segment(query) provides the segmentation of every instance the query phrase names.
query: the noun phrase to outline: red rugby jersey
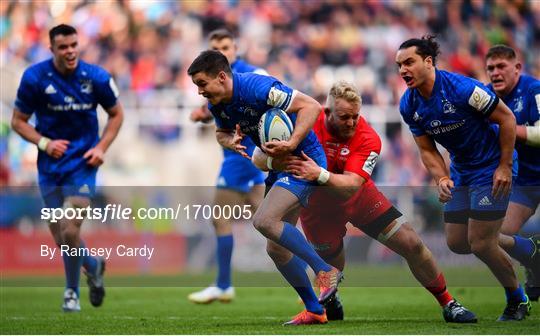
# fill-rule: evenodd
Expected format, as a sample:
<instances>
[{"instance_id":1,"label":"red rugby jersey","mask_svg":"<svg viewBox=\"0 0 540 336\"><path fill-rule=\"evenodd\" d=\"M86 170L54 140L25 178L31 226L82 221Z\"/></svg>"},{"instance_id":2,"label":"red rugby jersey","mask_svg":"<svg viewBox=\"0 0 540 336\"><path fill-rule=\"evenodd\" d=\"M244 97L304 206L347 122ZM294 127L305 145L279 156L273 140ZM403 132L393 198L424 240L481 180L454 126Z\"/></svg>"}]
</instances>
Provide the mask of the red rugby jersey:
<instances>
[{"instance_id":1,"label":"red rugby jersey","mask_svg":"<svg viewBox=\"0 0 540 336\"><path fill-rule=\"evenodd\" d=\"M362 116L359 117L355 133L351 138L346 141L341 140L334 137L330 134L325 125L325 115L323 111L314 125L314 130L318 138L324 149L327 159L328 170L333 173L343 174L344 170L358 174L368 181L370 178L378 158L381 151L381 141L378 135Z\"/></svg>"}]
</instances>

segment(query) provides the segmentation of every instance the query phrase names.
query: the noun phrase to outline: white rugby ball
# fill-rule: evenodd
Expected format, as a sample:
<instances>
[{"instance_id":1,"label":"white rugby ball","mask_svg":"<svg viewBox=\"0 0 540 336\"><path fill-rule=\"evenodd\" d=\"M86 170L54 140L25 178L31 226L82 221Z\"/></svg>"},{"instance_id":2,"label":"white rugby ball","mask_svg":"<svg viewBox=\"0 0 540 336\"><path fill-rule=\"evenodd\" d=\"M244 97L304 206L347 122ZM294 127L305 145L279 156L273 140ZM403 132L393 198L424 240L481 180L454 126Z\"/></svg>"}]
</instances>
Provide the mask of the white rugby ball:
<instances>
[{"instance_id":1,"label":"white rugby ball","mask_svg":"<svg viewBox=\"0 0 540 336\"><path fill-rule=\"evenodd\" d=\"M289 140L293 131L293 124L287 113L282 110L278 108L272 108L263 114L259 122L259 137L261 144L271 141L277 140L281 140L285 141Z\"/></svg>"}]
</instances>

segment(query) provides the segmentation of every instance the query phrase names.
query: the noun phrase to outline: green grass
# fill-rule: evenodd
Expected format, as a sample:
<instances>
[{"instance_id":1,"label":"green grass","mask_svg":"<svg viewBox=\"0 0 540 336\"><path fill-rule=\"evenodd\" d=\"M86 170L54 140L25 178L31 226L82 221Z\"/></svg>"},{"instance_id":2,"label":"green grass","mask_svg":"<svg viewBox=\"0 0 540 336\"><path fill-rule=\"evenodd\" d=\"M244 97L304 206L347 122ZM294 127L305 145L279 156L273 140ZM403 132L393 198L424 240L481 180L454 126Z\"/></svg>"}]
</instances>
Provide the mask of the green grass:
<instances>
[{"instance_id":1,"label":"green grass","mask_svg":"<svg viewBox=\"0 0 540 336\"><path fill-rule=\"evenodd\" d=\"M504 294L498 287L451 287L452 293L479 316L479 323L474 325L460 325L448 324L443 321L440 309L433 298L421 287L342 287L340 291L346 314L345 321L330 323L326 325L298 327L282 327L282 323L300 311L303 307L297 303L297 297L291 288L280 287L276 284L272 287L237 287L237 299L229 304L215 303L208 305L195 305L188 302L185 297L195 288L185 287L133 287L137 284L126 283L126 278L109 278L107 284L124 284L131 287L108 286L105 304L97 310L88 303L86 287L82 289L82 313L66 314L60 310L62 287L24 287L20 279L3 279L0 291L0 334L537 334L540 330L540 308L538 303L533 303L533 312L526 321L510 323L494 322L503 310ZM148 281L165 285L180 281L186 277L142 277ZM402 268L393 270L381 269L382 275L406 273ZM194 278L202 281L211 278L211 273ZM52 283L61 283L62 278L45 278ZM244 274L235 274L236 279L242 278ZM349 277L345 283L351 285ZM258 274L262 278L266 274Z\"/></svg>"}]
</instances>

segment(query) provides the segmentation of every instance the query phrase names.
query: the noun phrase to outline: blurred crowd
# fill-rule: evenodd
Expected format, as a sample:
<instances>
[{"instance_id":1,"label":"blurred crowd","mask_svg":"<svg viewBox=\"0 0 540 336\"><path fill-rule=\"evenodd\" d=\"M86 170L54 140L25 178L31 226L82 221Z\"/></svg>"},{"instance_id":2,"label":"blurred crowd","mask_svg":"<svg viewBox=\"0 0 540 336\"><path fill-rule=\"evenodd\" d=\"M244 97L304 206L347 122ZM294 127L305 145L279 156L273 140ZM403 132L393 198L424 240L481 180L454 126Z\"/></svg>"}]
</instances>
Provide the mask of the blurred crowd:
<instances>
[{"instance_id":1,"label":"blurred crowd","mask_svg":"<svg viewBox=\"0 0 540 336\"><path fill-rule=\"evenodd\" d=\"M416 2L403 0L291 1L222 0L218 1L120 1L0 1L0 57L3 69L21 67L48 58L48 29L61 22L77 26L84 60L102 65L113 75L124 96L144 96L165 89L182 93L180 105L184 107L200 103L196 90L185 70L200 51L207 48L206 34L213 29L227 27L237 35L240 55L251 63L265 68L268 72L291 86L308 93L322 100L335 78L353 81L361 90L365 105L394 107L406 86L398 75L394 60L395 51L403 40L429 33L437 33L442 53L438 66L486 81L483 58L489 47L498 43L508 44L519 52L526 72L540 78L540 1L512 0L426 1ZM383 137L388 140L385 150L386 158L377 177L379 182L400 185L421 185L429 180L420 164L414 145L403 139L399 123L385 126ZM12 101L2 101L3 108L10 108ZM19 83L13 82L11 89Z\"/></svg>"},{"instance_id":2,"label":"blurred crowd","mask_svg":"<svg viewBox=\"0 0 540 336\"><path fill-rule=\"evenodd\" d=\"M526 71L538 76L540 70L540 2L523 0L467 1L388 1L376 0L322 1L316 0L294 1L279 1L222 0L218 1L105 1L35 2L1 1L0 6L1 26L0 31L2 57L6 64L22 60L32 63L49 57L47 30L59 22L71 23L78 28L84 52L83 56L87 61L100 64L112 72L121 89L145 90L165 88L193 89L184 71L194 57L206 47L205 35L214 28L227 27L238 35L242 54L249 61L267 69L269 73L300 89L317 96L324 93L337 68L353 69L351 76L363 90L364 100L367 104L396 104L404 87L402 81L397 77L393 60L396 48L407 38L420 36L428 32L438 34L442 47L440 67L485 80L483 58L489 46L499 43L506 43L520 51Z\"/></svg>"}]
</instances>

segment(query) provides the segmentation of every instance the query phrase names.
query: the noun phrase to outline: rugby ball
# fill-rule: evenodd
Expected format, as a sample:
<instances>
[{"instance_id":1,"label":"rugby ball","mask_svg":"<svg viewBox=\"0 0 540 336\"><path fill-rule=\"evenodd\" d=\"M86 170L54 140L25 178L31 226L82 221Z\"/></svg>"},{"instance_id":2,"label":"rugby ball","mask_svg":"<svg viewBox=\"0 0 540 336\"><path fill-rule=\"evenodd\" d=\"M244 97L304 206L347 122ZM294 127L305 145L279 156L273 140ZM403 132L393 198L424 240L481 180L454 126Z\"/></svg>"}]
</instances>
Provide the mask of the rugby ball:
<instances>
[{"instance_id":1,"label":"rugby ball","mask_svg":"<svg viewBox=\"0 0 540 336\"><path fill-rule=\"evenodd\" d=\"M278 140L288 141L293 131L293 124L287 113L282 110L278 108L272 108L262 115L258 125L259 137L261 144L271 141Z\"/></svg>"}]
</instances>

